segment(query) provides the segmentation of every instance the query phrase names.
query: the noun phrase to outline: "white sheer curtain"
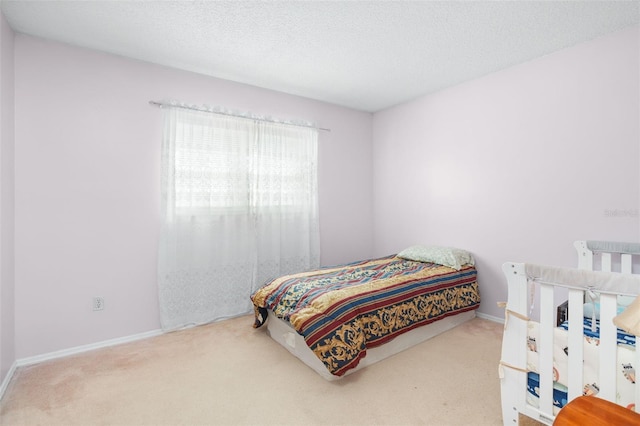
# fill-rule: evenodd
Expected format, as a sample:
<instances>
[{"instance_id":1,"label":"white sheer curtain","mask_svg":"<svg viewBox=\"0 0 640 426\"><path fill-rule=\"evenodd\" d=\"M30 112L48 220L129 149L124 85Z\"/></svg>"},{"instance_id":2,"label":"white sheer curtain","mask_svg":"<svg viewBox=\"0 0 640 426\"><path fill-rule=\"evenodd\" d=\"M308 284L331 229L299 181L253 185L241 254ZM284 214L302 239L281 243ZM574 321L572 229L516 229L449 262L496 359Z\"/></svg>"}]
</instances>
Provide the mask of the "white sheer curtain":
<instances>
[{"instance_id":1,"label":"white sheer curtain","mask_svg":"<svg viewBox=\"0 0 640 426\"><path fill-rule=\"evenodd\" d=\"M251 311L250 294L267 279L288 273L316 268L319 264L319 236L317 190L317 129L253 120L179 108L167 108L165 112L165 124L162 149L162 225L158 260L160 310L162 329L169 330L203 323Z\"/></svg>"}]
</instances>

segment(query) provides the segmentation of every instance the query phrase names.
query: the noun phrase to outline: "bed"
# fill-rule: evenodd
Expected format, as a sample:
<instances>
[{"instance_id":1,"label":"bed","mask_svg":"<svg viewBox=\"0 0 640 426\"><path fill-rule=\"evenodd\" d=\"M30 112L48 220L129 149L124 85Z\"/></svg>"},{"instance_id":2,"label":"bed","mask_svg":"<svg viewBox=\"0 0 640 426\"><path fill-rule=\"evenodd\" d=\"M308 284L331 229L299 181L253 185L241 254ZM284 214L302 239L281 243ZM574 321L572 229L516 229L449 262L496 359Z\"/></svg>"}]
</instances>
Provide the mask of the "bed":
<instances>
[{"instance_id":1,"label":"bed","mask_svg":"<svg viewBox=\"0 0 640 426\"><path fill-rule=\"evenodd\" d=\"M593 395L635 411L640 407L640 387L635 385L635 371L640 365L640 351L635 351L635 340L640 324L632 315L640 315L640 303L635 299L640 292L640 275L634 274L634 264L639 264L640 244L588 241L576 241L575 246L578 253L578 268L563 268L532 264L507 262L503 265L508 287L501 361L499 367L503 421L505 425L518 424L521 413L549 426L563 407L581 395ZM556 320L556 300L567 297L568 303L567 319L558 326Z\"/></svg>"},{"instance_id":2,"label":"bed","mask_svg":"<svg viewBox=\"0 0 640 426\"><path fill-rule=\"evenodd\" d=\"M254 327L259 328L266 324L268 334L291 353L327 380L336 380L435 336L473 318L480 301L473 256L465 250L445 247L412 246L397 254L280 277L269 281L251 295L255 313Z\"/></svg>"}]
</instances>

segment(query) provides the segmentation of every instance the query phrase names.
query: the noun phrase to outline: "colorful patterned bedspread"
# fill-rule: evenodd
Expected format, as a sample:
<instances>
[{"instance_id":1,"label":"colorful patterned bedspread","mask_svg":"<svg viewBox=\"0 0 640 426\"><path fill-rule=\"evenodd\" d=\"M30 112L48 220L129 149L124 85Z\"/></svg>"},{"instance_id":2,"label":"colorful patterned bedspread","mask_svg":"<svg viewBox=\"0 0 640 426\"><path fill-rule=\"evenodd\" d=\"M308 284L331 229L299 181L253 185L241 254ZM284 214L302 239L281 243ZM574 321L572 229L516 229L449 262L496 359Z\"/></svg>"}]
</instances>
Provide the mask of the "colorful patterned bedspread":
<instances>
[{"instance_id":1,"label":"colorful patterned bedspread","mask_svg":"<svg viewBox=\"0 0 640 426\"><path fill-rule=\"evenodd\" d=\"M404 260L395 256L381 258L281 277L267 283L251 296L256 315L255 328L263 325L267 318L267 309L271 310L276 316L289 322L333 375L340 376L350 369L355 367L366 354L366 349L378 346L405 332L448 316L478 308L480 303L476 268L467 265L459 271L441 265Z\"/></svg>"}]
</instances>

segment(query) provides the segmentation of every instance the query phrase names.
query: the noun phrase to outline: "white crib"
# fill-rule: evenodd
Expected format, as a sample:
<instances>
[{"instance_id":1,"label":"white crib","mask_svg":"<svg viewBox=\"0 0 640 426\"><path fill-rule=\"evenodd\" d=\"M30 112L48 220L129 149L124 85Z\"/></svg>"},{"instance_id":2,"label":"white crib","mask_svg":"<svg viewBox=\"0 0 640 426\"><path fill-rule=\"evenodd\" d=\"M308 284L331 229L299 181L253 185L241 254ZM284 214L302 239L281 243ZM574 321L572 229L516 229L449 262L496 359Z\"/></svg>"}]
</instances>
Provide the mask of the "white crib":
<instances>
[{"instance_id":1,"label":"white crib","mask_svg":"<svg viewBox=\"0 0 640 426\"><path fill-rule=\"evenodd\" d=\"M577 241L575 245L579 258L579 268L562 268L520 263L504 263L503 268L508 284L508 298L505 308L505 324L499 373L501 382L502 413L504 425L518 424L520 413L546 424L552 424L558 409L554 409L554 338L556 323L555 293L559 292L568 298L568 317L569 329L566 333L567 355L567 402L583 394L584 337L583 333L584 301L599 296L600 338L598 347L599 389L597 396L613 402L617 400L617 381L616 376L618 345L616 338L617 329L611 320L618 314L618 296L634 297L640 294L640 275L633 274L634 264L640 263L640 244L585 241ZM539 378L539 400L536 408L527 398L528 353L527 340L530 317L539 317L537 349ZM636 411L640 411L640 386L633 385ZM640 351L634 351L635 366L640 372ZM540 298L534 297L537 292Z\"/></svg>"}]
</instances>

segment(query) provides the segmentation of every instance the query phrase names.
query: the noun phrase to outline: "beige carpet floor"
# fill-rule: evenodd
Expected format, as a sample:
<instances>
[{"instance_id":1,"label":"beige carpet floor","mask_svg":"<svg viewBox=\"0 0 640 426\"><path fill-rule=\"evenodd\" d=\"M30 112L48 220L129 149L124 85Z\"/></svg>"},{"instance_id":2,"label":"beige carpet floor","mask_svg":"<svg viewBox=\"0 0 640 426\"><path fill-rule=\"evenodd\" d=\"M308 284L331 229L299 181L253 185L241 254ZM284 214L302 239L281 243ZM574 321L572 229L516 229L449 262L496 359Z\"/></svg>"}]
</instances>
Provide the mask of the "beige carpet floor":
<instances>
[{"instance_id":1,"label":"beige carpet floor","mask_svg":"<svg viewBox=\"0 0 640 426\"><path fill-rule=\"evenodd\" d=\"M0 424L5 425L471 425L501 425L499 380L497 376L502 330L502 325L477 318L430 340L335 382L327 382L269 338L263 329L253 330L251 316L237 318L18 369L0 405Z\"/></svg>"}]
</instances>

